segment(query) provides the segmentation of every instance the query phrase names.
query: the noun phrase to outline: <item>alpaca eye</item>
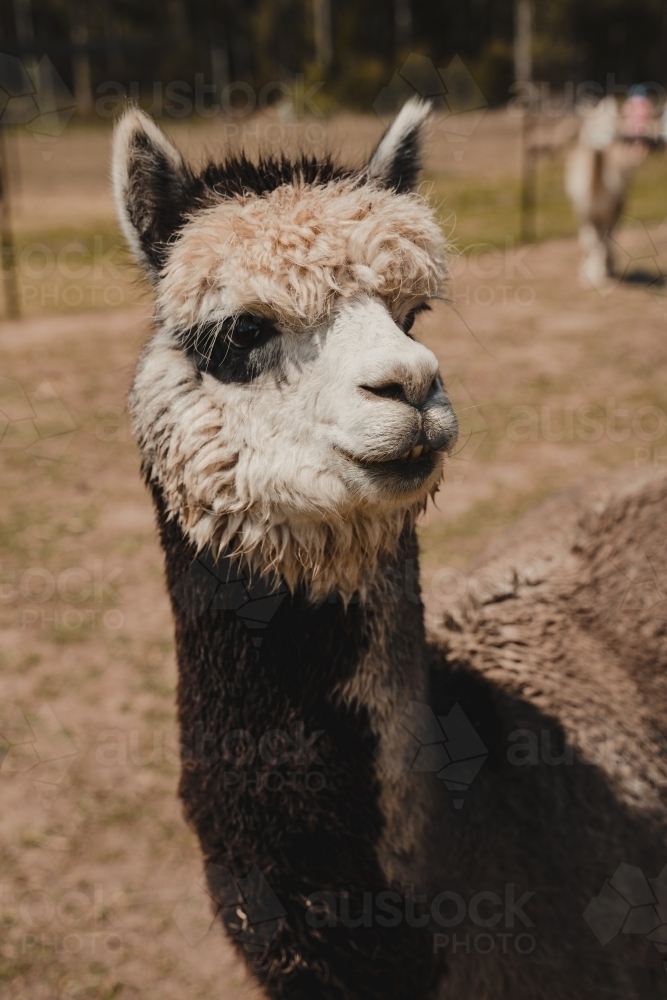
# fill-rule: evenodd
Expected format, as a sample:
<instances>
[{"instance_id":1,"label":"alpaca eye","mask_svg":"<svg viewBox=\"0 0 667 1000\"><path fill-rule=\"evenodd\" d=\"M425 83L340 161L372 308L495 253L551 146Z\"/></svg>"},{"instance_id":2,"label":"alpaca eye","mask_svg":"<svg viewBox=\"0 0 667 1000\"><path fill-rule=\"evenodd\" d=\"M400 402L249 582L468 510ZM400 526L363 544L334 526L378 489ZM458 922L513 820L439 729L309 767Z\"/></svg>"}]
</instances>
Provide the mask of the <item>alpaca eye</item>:
<instances>
[{"instance_id":1,"label":"alpaca eye","mask_svg":"<svg viewBox=\"0 0 667 1000\"><path fill-rule=\"evenodd\" d=\"M416 310L411 310L406 316L402 326L404 332L409 333L413 326L416 316Z\"/></svg>"},{"instance_id":2,"label":"alpaca eye","mask_svg":"<svg viewBox=\"0 0 667 1000\"><path fill-rule=\"evenodd\" d=\"M279 331L268 319L248 313L219 322L200 325L196 330L186 332L182 337L182 343L188 356L192 358L197 369L202 374L206 373L225 383L233 382L244 383L250 382L264 371L274 368L280 353L271 349L261 350L268 342L279 339Z\"/></svg>"},{"instance_id":3,"label":"alpaca eye","mask_svg":"<svg viewBox=\"0 0 667 1000\"><path fill-rule=\"evenodd\" d=\"M408 312L403 322L402 327L404 333L409 333L413 326L417 315L422 312L426 311L430 311L431 307L426 303L422 303Z\"/></svg>"},{"instance_id":4,"label":"alpaca eye","mask_svg":"<svg viewBox=\"0 0 667 1000\"><path fill-rule=\"evenodd\" d=\"M262 317L245 314L240 316L229 325L226 343L233 352L247 352L261 346L278 333L269 321Z\"/></svg>"}]
</instances>

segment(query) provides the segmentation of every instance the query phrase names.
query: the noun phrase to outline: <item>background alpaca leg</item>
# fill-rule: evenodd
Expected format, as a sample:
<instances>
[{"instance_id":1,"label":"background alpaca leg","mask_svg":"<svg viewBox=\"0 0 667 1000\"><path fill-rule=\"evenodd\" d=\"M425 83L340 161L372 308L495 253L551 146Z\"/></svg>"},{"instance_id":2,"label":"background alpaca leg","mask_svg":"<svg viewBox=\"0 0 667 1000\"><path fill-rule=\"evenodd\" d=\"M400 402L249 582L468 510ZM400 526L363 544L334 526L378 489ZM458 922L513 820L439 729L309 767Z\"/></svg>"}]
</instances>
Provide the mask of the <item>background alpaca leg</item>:
<instances>
[{"instance_id":1,"label":"background alpaca leg","mask_svg":"<svg viewBox=\"0 0 667 1000\"><path fill-rule=\"evenodd\" d=\"M615 274L610 231L608 231L600 238L605 251L605 260L606 274L608 278L613 278Z\"/></svg>"},{"instance_id":2,"label":"background alpaca leg","mask_svg":"<svg viewBox=\"0 0 667 1000\"><path fill-rule=\"evenodd\" d=\"M613 273L610 243L608 235L603 233L593 223L586 223L579 228L579 240L584 254L584 258L580 266L580 279L585 286L592 285L597 288L603 287Z\"/></svg>"}]
</instances>

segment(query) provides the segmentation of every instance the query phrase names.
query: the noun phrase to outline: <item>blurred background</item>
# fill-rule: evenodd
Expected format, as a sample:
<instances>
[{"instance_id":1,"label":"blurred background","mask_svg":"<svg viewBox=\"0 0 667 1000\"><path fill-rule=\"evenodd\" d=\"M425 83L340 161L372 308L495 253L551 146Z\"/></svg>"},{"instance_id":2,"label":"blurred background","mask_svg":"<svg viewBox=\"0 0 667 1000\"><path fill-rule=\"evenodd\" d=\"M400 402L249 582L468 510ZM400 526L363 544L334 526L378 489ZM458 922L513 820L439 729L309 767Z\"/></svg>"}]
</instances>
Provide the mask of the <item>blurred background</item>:
<instances>
[{"instance_id":1,"label":"blurred background","mask_svg":"<svg viewBox=\"0 0 667 1000\"><path fill-rule=\"evenodd\" d=\"M198 73L222 89L231 81L244 81L257 89L276 80L288 83L300 74L308 81L325 82L320 99L327 112L345 107L367 111L390 76L410 52L420 52L441 66L458 53L492 106L504 104L514 79L515 6L508 0L465 0L456 4L429 0L370 0L362 5L348 0L230 0L218 3L175 0L159 3L148 0L6 0L0 19L4 51L15 55L47 54L84 114L92 114L100 84L116 80L130 92L150 98L156 83L180 80L194 86ZM593 0L583 5L572 0L543 0L535 5L532 53L535 77L559 89L588 80L605 85L608 73L614 74L615 82L628 85L645 80L663 81L667 49L667 11L660 0Z\"/></svg>"},{"instance_id":2,"label":"blurred background","mask_svg":"<svg viewBox=\"0 0 667 1000\"><path fill-rule=\"evenodd\" d=\"M195 164L242 147L251 152L331 151L345 162L362 165L396 109L412 94L432 99L435 107L422 193L432 201L452 248L449 296L417 321L414 332L436 352L462 427L460 444L421 531L424 594L432 630L463 584L462 568L524 511L573 481L614 471L637 475L667 464L667 162L663 113L667 94L667 3L662 0L393 0L255 0L199 3L188 0L4 0L0 9L0 744L0 992L1 1000L234 998L251 995L245 976L211 921L194 839L182 822L176 795L178 771L172 630L152 516L127 418L126 396L138 352L151 330L151 293L123 246L113 215L108 156L114 119L129 99L142 105ZM590 192L603 192L602 270L590 268ZM565 165L577 175L565 193Z\"/></svg>"},{"instance_id":3,"label":"blurred background","mask_svg":"<svg viewBox=\"0 0 667 1000\"><path fill-rule=\"evenodd\" d=\"M455 238L461 246L513 237L529 241L572 233L577 228L562 187L563 159L580 123L575 111L608 93L621 105L634 86L643 85L655 115L663 111L667 61L667 4L652 0L577 3L566 0L468 0L459 4L413 0L377 0L364 4L311 0L202 3L174 0L165 3L71 0L5 0L0 11L0 152L3 194L0 200L4 313L9 315L122 305L138 295L137 289L104 287L113 272L103 256L93 279L67 277L86 268L57 262L72 238L97 260L115 239L107 182L109 133L115 117L128 100L136 101L176 136L192 156L200 158L231 145L282 149L304 145L339 149L351 159L362 157L404 98L415 93L432 98L439 119L435 137L442 140L427 166L434 193L456 216ZM661 162L652 156L641 166L628 208L639 221L656 221L667 213Z\"/></svg>"}]
</instances>

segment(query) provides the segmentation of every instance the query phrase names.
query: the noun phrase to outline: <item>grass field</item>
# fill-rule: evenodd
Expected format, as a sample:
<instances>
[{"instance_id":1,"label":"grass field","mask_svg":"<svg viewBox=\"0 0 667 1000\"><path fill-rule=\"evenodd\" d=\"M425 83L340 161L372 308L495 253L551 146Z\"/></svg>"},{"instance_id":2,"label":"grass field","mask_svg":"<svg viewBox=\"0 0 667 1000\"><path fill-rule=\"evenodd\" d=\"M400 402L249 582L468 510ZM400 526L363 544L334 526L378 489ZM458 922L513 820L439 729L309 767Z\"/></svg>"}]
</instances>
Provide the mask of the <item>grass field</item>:
<instances>
[{"instance_id":1,"label":"grass field","mask_svg":"<svg viewBox=\"0 0 667 1000\"><path fill-rule=\"evenodd\" d=\"M5 1000L236 1000L253 994L216 925L211 928L195 840L183 823L177 802L174 706L175 667L170 617L149 499L140 481L138 456L129 431L125 400L137 354L150 329L150 297L122 259L113 225L106 173L108 130L75 130L58 141L49 162L21 136L21 186L15 218L19 246L44 245L56 260L54 272L40 280L22 272L21 285L38 289L22 320L0 323L0 476L0 793L0 999ZM456 213L456 243L470 249L455 262L451 300L419 318L414 332L436 352L461 423L461 441L447 471L446 480L420 531L428 623L433 626L456 587L458 570L503 528L543 497L585 476L663 467L667 459L667 301L664 288L620 280L604 294L579 288L573 223L560 193L561 164L556 159L540 167L539 245L520 247L517 242L516 123L499 112L488 116L457 159L447 138L437 131L427 171L443 215ZM667 161L655 155L643 165L618 241L617 258L627 280L640 270L667 271ZM330 142L344 132L351 157L372 146L382 126L373 120L347 119L331 125ZM126 296L114 308L62 302L64 287L121 286ZM174 131L183 144L199 151L212 141L213 125L181 125ZM63 248L80 242L91 254L71 250L65 270L91 264L90 275L69 278L56 261Z\"/></svg>"}]
</instances>

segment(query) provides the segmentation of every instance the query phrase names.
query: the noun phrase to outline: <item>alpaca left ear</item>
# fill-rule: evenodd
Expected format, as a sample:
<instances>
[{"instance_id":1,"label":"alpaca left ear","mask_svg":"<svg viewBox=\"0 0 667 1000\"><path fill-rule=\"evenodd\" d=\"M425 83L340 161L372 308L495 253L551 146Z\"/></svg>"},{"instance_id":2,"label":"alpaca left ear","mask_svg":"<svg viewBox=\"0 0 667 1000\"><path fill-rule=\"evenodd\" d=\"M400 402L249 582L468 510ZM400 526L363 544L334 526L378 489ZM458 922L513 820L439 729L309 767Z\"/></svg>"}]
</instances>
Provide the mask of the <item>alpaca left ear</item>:
<instances>
[{"instance_id":1,"label":"alpaca left ear","mask_svg":"<svg viewBox=\"0 0 667 1000\"><path fill-rule=\"evenodd\" d=\"M125 237L136 258L143 266L154 282L165 262L169 241L184 222L188 209L192 206L193 179L181 155L160 130L152 119L135 107L128 110L120 120L114 133L112 161L112 178L117 215Z\"/></svg>"},{"instance_id":2,"label":"alpaca left ear","mask_svg":"<svg viewBox=\"0 0 667 1000\"><path fill-rule=\"evenodd\" d=\"M432 109L431 103L417 98L412 98L403 107L380 141L373 154L366 169L367 176L383 186L402 192L415 189L421 171L424 140L424 124Z\"/></svg>"}]
</instances>

